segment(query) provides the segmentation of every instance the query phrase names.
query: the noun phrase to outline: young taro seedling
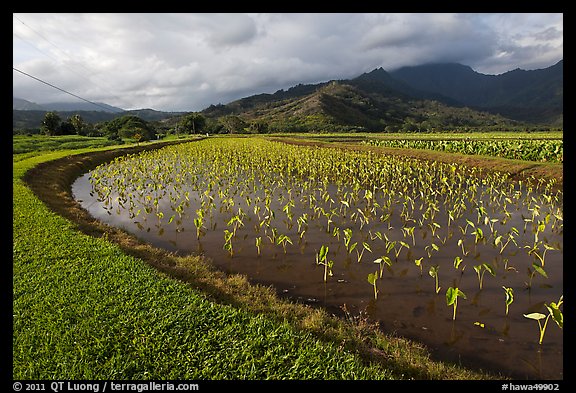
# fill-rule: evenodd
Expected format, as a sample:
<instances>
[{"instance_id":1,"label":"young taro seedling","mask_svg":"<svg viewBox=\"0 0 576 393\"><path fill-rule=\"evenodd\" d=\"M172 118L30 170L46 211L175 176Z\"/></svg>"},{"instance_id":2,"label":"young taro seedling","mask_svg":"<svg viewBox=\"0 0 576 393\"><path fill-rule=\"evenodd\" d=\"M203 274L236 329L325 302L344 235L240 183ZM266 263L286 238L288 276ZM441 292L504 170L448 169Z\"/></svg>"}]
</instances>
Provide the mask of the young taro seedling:
<instances>
[{"instance_id":1,"label":"young taro seedling","mask_svg":"<svg viewBox=\"0 0 576 393\"><path fill-rule=\"evenodd\" d=\"M479 289L481 290L483 286L483 281L484 275L487 271L493 276L497 275L496 274L496 273L493 266L487 263L482 263L482 264L474 266L474 270L476 271L479 283Z\"/></svg>"},{"instance_id":2,"label":"young taro seedling","mask_svg":"<svg viewBox=\"0 0 576 393\"><path fill-rule=\"evenodd\" d=\"M378 292L377 288L377 284L376 284L378 276L378 271L374 272L376 273L369 273L367 277L367 281L372 285L374 290L374 295L376 301Z\"/></svg>"},{"instance_id":3,"label":"young taro seedling","mask_svg":"<svg viewBox=\"0 0 576 393\"><path fill-rule=\"evenodd\" d=\"M422 262L424 258L425 257L420 257L422 258L416 259L414 260L414 264L415 263L417 267L419 267L420 271L420 275L422 278L423 271L422 273L423 265L422 267Z\"/></svg>"},{"instance_id":4,"label":"young taro seedling","mask_svg":"<svg viewBox=\"0 0 576 393\"><path fill-rule=\"evenodd\" d=\"M463 292L457 287L450 287L447 289L446 296L446 300L447 306L453 305L453 320L455 320L456 316L458 301L458 297L461 297L465 299L467 298L464 292Z\"/></svg>"},{"instance_id":5,"label":"young taro seedling","mask_svg":"<svg viewBox=\"0 0 576 393\"><path fill-rule=\"evenodd\" d=\"M234 233L229 231L230 230L225 229L224 231L224 235L225 241L223 248L228 251L231 257L233 257L234 251L233 253L232 238L234 235Z\"/></svg>"},{"instance_id":6,"label":"young taro seedling","mask_svg":"<svg viewBox=\"0 0 576 393\"><path fill-rule=\"evenodd\" d=\"M502 286L505 292L505 301L506 311L506 315L508 315L509 311L509 307L512 303L514 299L513 290L513 288L509 287Z\"/></svg>"},{"instance_id":7,"label":"young taro seedling","mask_svg":"<svg viewBox=\"0 0 576 393\"><path fill-rule=\"evenodd\" d=\"M430 267L429 271L429 275L434 278L435 278L435 292L438 294L441 288L440 286L439 288L439 279L438 277L439 265L434 265Z\"/></svg>"},{"instance_id":8,"label":"young taro seedling","mask_svg":"<svg viewBox=\"0 0 576 393\"><path fill-rule=\"evenodd\" d=\"M356 248L357 244L357 242L355 242L351 244L352 234L352 229L348 228L343 229L344 239L344 243L346 247L348 254L352 254L350 253Z\"/></svg>"},{"instance_id":9,"label":"young taro seedling","mask_svg":"<svg viewBox=\"0 0 576 393\"><path fill-rule=\"evenodd\" d=\"M545 304L549 314L547 316L541 313L537 313L523 314L524 317L538 321L539 331L539 344L543 344L542 343L549 319L552 318L561 329L563 328L563 314L559 307L563 304L563 294L557 303L551 302L550 305ZM543 326L541 320L545 319Z\"/></svg>"},{"instance_id":10,"label":"young taro seedling","mask_svg":"<svg viewBox=\"0 0 576 393\"><path fill-rule=\"evenodd\" d=\"M403 247L407 248L405 249L410 249L410 247L406 242L402 241L398 241L399 246L398 249L395 249L395 255L397 260L398 258L400 253Z\"/></svg>"},{"instance_id":11,"label":"young taro seedling","mask_svg":"<svg viewBox=\"0 0 576 393\"><path fill-rule=\"evenodd\" d=\"M197 240L199 240L204 231L202 231L204 220L204 214L202 210L198 209L196 212L197 216L194 220L194 224L196 228L196 234Z\"/></svg>"},{"instance_id":12,"label":"young taro seedling","mask_svg":"<svg viewBox=\"0 0 576 393\"><path fill-rule=\"evenodd\" d=\"M382 257L375 260L373 262L378 264L380 265L380 269L379 278L382 278L384 266L392 267L392 262L390 258L387 256L382 256Z\"/></svg>"},{"instance_id":13,"label":"young taro seedling","mask_svg":"<svg viewBox=\"0 0 576 393\"><path fill-rule=\"evenodd\" d=\"M416 227L404 227L400 229L402 230L404 237L405 237L409 235L412 237L412 245L415 246L415 242L414 231Z\"/></svg>"},{"instance_id":14,"label":"young taro seedling","mask_svg":"<svg viewBox=\"0 0 576 393\"><path fill-rule=\"evenodd\" d=\"M527 271L529 278L529 282L525 284L528 290L530 290L532 285L532 281L534 276L536 272L543 276L543 277L548 278L546 271L540 266L535 262L532 265L533 270L529 267L528 266Z\"/></svg>"},{"instance_id":15,"label":"young taro seedling","mask_svg":"<svg viewBox=\"0 0 576 393\"><path fill-rule=\"evenodd\" d=\"M463 265L461 269L460 268L460 266L463 260L461 257L457 256L456 256L453 263L455 269L460 270L460 277L458 282L460 282L464 273L464 271L466 267L466 265Z\"/></svg>"},{"instance_id":16,"label":"young taro seedling","mask_svg":"<svg viewBox=\"0 0 576 393\"><path fill-rule=\"evenodd\" d=\"M255 242L257 250L258 256L262 255L261 254L261 250L262 238L263 237L259 236L255 238Z\"/></svg>"},{"instance_id":17,"label":"young taro seedling","mask_svg":"<svg viewBox=\"0 0 576 393\"><path fill-rule=\"evenodd\" d=\"M357 255L357 262L360 263L363 255L364 251L367 250L371 253L372 253L372 251L369 245L365 242L363 242L361 252L358 248L356 251Z\"/></svg>"},{"instance_id":18,"label":"young taro seedling","mask_svg":"<svg viewBox=\"0 0 576 393\"><path fill-rule=\"evenodd\" d=\"M289 236L288 236L284 234L280 234L277 238L277 244L282 244L284 254L286 254L286 243L293 244Z\"/></svg>"},{"instance_id":19,"label":"young taro seedling","mask_svg":"<svg viewBox=\"0 0 576 393\"><path fill-rule=\"evenodd\" d=\"M327 280L327 275L332 276L332 270L333 264L334 262L332 260L328 261L327 259L329 248L328 246L324 245L322 245L320 250L318 254L316 254L316 263L320 265L324 265L324 282L328 281Z\"/></svg>"},{"instance_id":20,"label":"young taro seedling","mask_svg":"<svg viewBox=\"0 0 576 393\"><path fill-rule=\"evenodd\" d=\"M535 242L533 246L531 247L528 245L524 246L524 247L529 249L528 254L529 255L530 255L534 254L538 260L539 260L542 267L544 267L545 263L545 259L546 253L548 250L556 250L556 248L540 241L541 242ZM540 256L539 250L540 252L539 245L543 243L544 249L544 250Z\"/></svg>"},{"instance_id":21,"label":"young taro seedling","mask_svg":"<svg viewBox=\"0 0 576 393\"><path fill-rule=\"evenodd\" d=\"M517 245L514 234L518 235L519 234L518 230L514 227L512 227L510 231L508 233L506 242L502 241L503 237L502 235L497 236L494 240L494 245L500 247L499 253L502 254L504 250L510 242L511 241L515 244Z\"/></svg>"}]
</instances>

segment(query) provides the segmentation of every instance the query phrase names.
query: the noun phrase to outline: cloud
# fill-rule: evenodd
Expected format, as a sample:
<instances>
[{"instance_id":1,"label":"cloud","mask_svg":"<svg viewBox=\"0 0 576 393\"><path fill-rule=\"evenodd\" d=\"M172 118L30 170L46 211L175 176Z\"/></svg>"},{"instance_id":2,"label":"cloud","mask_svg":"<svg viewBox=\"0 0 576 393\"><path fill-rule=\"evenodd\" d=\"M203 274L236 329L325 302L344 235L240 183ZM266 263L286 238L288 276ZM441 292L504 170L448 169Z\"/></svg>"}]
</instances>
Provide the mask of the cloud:
<instances>
[{"instance_id":1,"label":"cloud","mask_svg":"<svg viewBox=\"0 0 576 393\"><path fill-rule=\"evenodd\" d=\"M390 70L403 66L434 62L460 62L484 73L501 73L518 67L528 69L548 67L563 57L563 14L296 14L201 14L14 14L13 60L15 67L88 99L101 101L128 109L149 107L160 110L201 110L212 104L225 103L248 95L274 91L300 83L313 83L335 79L351 78L378 67ZM71 99L15 72L12 88L15 96L38 102Z\"/></svg>"}]
</instances>

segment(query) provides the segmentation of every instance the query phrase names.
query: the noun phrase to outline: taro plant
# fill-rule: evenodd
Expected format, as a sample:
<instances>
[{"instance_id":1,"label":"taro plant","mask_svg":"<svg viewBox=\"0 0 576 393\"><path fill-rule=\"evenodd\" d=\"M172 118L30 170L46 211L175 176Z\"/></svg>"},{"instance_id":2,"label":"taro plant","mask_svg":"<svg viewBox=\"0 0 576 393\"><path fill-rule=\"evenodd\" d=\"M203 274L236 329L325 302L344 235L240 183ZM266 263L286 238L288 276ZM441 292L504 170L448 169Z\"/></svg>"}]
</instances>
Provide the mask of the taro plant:
<instances>
[{"instance_id":1,"label":"taro plant","mask_svg":"<svg viewBox=\"0 0 576 393\"><path fill-rule=\"evenodd\" d=\"M423 271L422 273L423 266L422 264L424 257L420 257L422 258L415 259L414 262L417 267L419 267L420 271L420 275L422 278Z\"/></svg>"},{"instance_id":2,"label":"taro plant","mask_svg":"<svg viewBox=\"0 0 576 393\"><path fill-rule=\"evenodd\" d=\"M372 253L372 251L369 245L365 242L364 243L363 241L361 250L359 249L356 250L357 256L357 262L360 263L363 256L365 250L370 251L368 252Z\"/></svg>"},{"instance_id":3,"label":"taro plant","mask_svg":"<svg viewBox=\"0 0 576 393\"><path fill-rule=\"evenodd\" d=\"M300 237L302 237L308 225L308 215L307 213L303 213L297 220L298 229L298 233L300 233Z\"/></svg>"},{"instance_id":4,"label":"taro plant","mask_svg":"<svg viewBox=\"0 0 576 393\"><path fill-rule=\"evenodd\" d=\"M260 236L259 236L255 238L255 244L257 249L257 253L259 257L261 254L262 237Z\"/></svg>"},{"instance_id":5,"label":"taro plant","mask_svg":"<svg viewBox=\"0 0 576 393\"><path fill-rule=\"evenodd\" d=\"M523 314L523 316L529 319L532 319L537 321L539 329L539 344L542 344L546 329L550 318L552 318L557 325L562 329L563 327L563 314L559 307L563 304L563 294L557 303L552 302L549 304L544 304L548 311L548 316L538 312L527 314ZM542 324L541 320L544 320L544 324Z\"/></svg>"},{"instance_id":6,"label":"taro plant","mask_svg":"<svg viewBox=\"0 0 576 393\"><path fill-rule=\"evenodd\" d=\"M319 250L316 254L316 263L318 266L321 262L325 262L327 257L328 257L328 250L329 250L328 246L327 246L323 244L320 248L320 252Z\"/></svg>"},{"instance_id":7,"label":"taro plant","mask_svg":"<svg viewBox=\"0 0 576 393\"><path fill-rule=\"evenodd\" d=\"M409 235L412 237L412 245L415 246L415 242L414 231L416 227L404 227L400 229L402 230L404 237L405 237Z\"/></svg>"},{"instance_id":8,"label":"taro plant","mask_svg":"<svg viewBox=\"0 0 576 393\"><path fill-rule=\"evenodd\" d=\"M439 287L439 272L438 274L439 269L439 265L438 264L430 266L429 271L429 275L435 279L435 292L438 294L441 289L441 287Z\"/></svg>"},{"instance_id":9,"label":"taro plant","mask_svg":"<svg viewBox=\"0 0 576 393\"><path fill-rule=\"evenodd\" d=\"M454 268L458 270L463 260L461 257L457 256L456 255L453 262Z\"/></svg>"},{"instance_id":10,"label":"taro plant","mask_svg":"<svg viewBox=\"0 0 576 393\"><path fill-rule=\"evenodd\" d=\"M556 248L548 244L544 243L540 242L535 242L532 247L527 245L524 247L529 249L528 254L529 255L534 255L539 261L542 267L544 267L545 263L546 252L550 250L557 250ZM539 252L540 250L538 245L543 244L544 248L544 252L543 250L541 254Z\"/></svg>"},{"instance_id":11,"label":"taro plant","mask_svg":"<svg viewBox=\"0 0 576 393\"><path fill-rule=\"evenodd\" d=\"M465 250L464 241L464 239L460 238L457 243L460 248L461 246L462 252L462 254L465 256L467 256L469 252Z\"/></svg>"},{"instance_id":12,"label":"taro plant","mask_svg":"<svg viewBox=\"0 0 576 393\"><path fill-rule=\"evenodd\" d=\"M329 246L323 245L322 245L320 250L316 255L316 263L320 265L324 265L324 282L326 282L328 276L332 276L332 272L333 262L332 260L328 261L327 259L329 250Z\"/></svg>"},{"instance_id":13,"label":"taro plant","mask_svg":"<svg viewBox=\"0 0 576 393\"><path fill-rule=\"evenodd\" d=\"M367 279L368 283L369 283L373 286L374 292L374 297L376 301L377 299L378 291L377 287L378 271L376 271L376 272L368 274Z\"/></svg>"},{"instance_id":14,"label":"taro plant","mask_svg":"<svg viewBox=\"0 0 576 393\"><path fill-rule=\"evenodd\" d=\"M398 241L399 246L398 249L395 249L395 255L397 260L398 258L400 253L403 247L407 248L405 249L410 249L410 247L406 242L402 241Z\"/></svg>"},{"instance_id":15,"label":"taro plant","mask_svg":"<svg viewBox=\"0 0 576 393\"><path fill-rule=\"evenodd\" d=\"M460 270L460 274L459 280L458 283L461 280L464 273L464 271L466 267L466 265L463 265L461 269L460 268L460 266L463 260L461 257L457 256L455 256L453 264L455 269Z\"/></svg>"},{"instance_id":16,"label":"taro plant","mask_svg":"<svg viewBox=\"0 0 576 393\"><path fill-rule=\"evenodd\" d=\"M439 247L434 243L430 243L432 244L425 246L425 249L427 253L429 259L430 257L431 259L432 253L434 251L438 252L439 251Z\"/></svg>"},{"instance_id":17,"label":"taro plant","mask_svg":"<svg viewBox=\"0 0 576 393\"><path fill-rule=\"evenodd\" d=\"M513 288L504 286L502 286L505 292L505 304L506 308L505 315L508 315L509 311L509 307L512 303L514 300L514 293Z\"/></svg>"},{"instance_id":18,"label":"taro plant","mask_svg":"<svg viewBox=\"0 0 576 393\"><path fill-rule=\"evenodd\" d=\"M463 292L457 287L449 287L446 292L446 300L447 306L453 306L453 320L457 319L456 318L457 309L458 301L458 297L462 297L463 299L467 298L464 292Z\"/></svg>"},{"instance_id":19,"label":"taro plant","mask_svg":"<svg viewBox=\"0 0 576 393\"><path fill-rule=\"evenodd\" d=\"M286 244L288 243L292 245L293 244L292 241L289 236L288 236L284 234L280 234L277 238L276 242L278 246L280 244L281 244L283 248L284 253L285 255L287 251L286 248Z\"/></svg>"},{"instance_id":20,"label":"taro plant","mask_svg":"<svg viewBox=\"0 0 576 393\"><path fill-rule=\"evenodd\" d=\"M496 274L494 267L490 264L486 263L484 263L474 266L474 270L476 271L479 283L479 288L481 291L483 287L483 283L484 275L487 271L488 272L493 276L497 275Z\"/></svg>"},{"instance_id":21,"label":"taro plant","mask_svg":"<svg viewBox=\"0 0 576 393\"><path fill-rule=\"evenodd\" d=\"M356 248L357 244L357 242L351 243L352 236L352 232L353 233L351 228L346 228L343 230L344 238L344 243L346 247L348 254L351 254L354 249Z\"/></svg>"},{"instance_id":22,"label":"taro plant","mask_svg":"<svg viewBox=\"0 0 576 393\"><path fill-rule=\"evenodd\" d=\"M244 224L242 220L242 214L241 209L238 214L235 215L228 221L227 226L233 226L233 230L232 233L235 238L237 230L241 225L242 227Z\"/></svg>"},{"instance_id":23,"label":"taro plant","mask_svg":"<svg viewBox=\"0 0 576 393\"><path fill-rule=\"evenodd\" d=\"M224 232L224 238L225 242L223 248L227 251L228 251L231 257L233 257L234 253L233 249L232 240L234 233L229 231L230 230L225 229Z\"/></svg>"},{"instance_id":24,"label":"taro plant","mask_svg":"<svg viewBox=\"0 0 576 393\"><path fill-rule=\"evenodd\" d=\"M196 212L197 216L194 220L194 224L196 228L196 236L197 240L199 240L203 233L202 228L203 228L204 218L204 214L202 210L198 209Z\"/></svg>"},{"instance_id":25,"label":"taro plant","mask_svg":"<svg viewBox=\"0 0 576 393\"><path fill-rule=\"evenodd\" d=\"M327 282L327 275L329 276L333 276L332 269L334 264L335 263L331 260L323 262L320 264L324 264L325 268L324 273L324 282Z\"/></svg>"},{"instance_id":26,"label":"taro plant","mask_svg":"<svg viewBox=\"0 0 576 393\"><path fill-rule=\"evenodd\" d=\"M480 240L484 239L484 235L482 230L480 227L476 227L472 232L472 233L475 237L475 244L477 244Z\"/></svg>"},{"instance_id":27,"label":"taro plant","mask_svg":"<svg viewBox=\"0 0 576 393\"><path fill-rule=\"evenodd\" d=\"M431 222L433 223L429 223L428 225L431 231L433 237L434 236L435 238L436 234L436 231L441 228L440 224L439 224L435 222Z\"/></svg>"},{"instance_id":28,"label":"taro plant","mask_svg":"<svg viewBox=\"0 0 576 393\"><path fill-rule=\"evenodd\" d=\"M382 278L384 266L392 267L392 262L390 258L387 256L383 256L379 258L378 258L372 262L379 264L380 267L379 278Z\"/></svg>"},{"instance_id":29,"label":"taro plant","mask_svg":"<svg viewBox=\"0 0 576 393\"><path fill-rule=\"evenodd\" d=\"M273 227L271 229L271 234L267 236L271 243L272 244L276 244L278 237L278 232L277 228Z\"/></svg>"},{"instance_id":30,"label":"taro plant","mask_svg":"<svg viewBox=\"0 0 576 393\"><path fill-rule=\"evenodd\" d=\"M546 278L548 278L547 272L540 266L535 262L532 265L532 270L529 266L527 269L529 280L527 283L525 282L526 287L530 290L532 286L532 281L535 274L538 273L542 276Z\"/></svg>"},{"instance_id":31,"label":"taro plant","mask_svg":"<svg viewBox=\"0 0 576 393\"><path fill-rule=\"evenodd\" d=\"M500 247L499 253L502 254L504 250L508 245L511 241L515 244L517 245L516 241L515 240L515 235L519 234L518 230L514 227L513 226L507 234L507 238L506 242L503 241L503 237L504 236L500 235L494 238L494 245Z\"/></svg>"}]
</instances>

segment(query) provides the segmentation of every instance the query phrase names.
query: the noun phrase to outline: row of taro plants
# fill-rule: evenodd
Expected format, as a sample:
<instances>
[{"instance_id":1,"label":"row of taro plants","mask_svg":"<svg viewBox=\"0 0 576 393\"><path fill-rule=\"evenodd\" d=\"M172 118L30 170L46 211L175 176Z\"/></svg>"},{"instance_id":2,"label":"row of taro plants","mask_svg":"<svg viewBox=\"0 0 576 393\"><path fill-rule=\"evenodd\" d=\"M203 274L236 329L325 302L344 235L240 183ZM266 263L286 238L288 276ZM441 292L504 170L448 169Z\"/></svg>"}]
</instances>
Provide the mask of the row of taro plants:
<instances>
[{"instance_id":1,"label":"row of taro plants","mask_svg":"<svg viewBox=\"0 0 576 393\"><path fill-rule=\"evenodd\" d=\"M168 228L177 233L186 233L201 243L205 235L216 234L221 240L221 246L231 258L250 247L257 252L256 257L266 259L265 250L274 250L274 260L294 251L307 255L306 268L320 267L319 281L329 281L335 272L353 263L365 266L364 282L372 286L374 298L378 298L380 279L411 267L420 275L433 278L429 289L446 295L446 305L453 308L452 318L457 319L458 299L465 300L467 296L459 284L464 275L475 275L479 291L490 285L490 278L498 276L511 280L505 285L498 284L507 315L519 293L530 292L535 276L545 281L550 276L547 262L551 253L561 265L563 225L563 192L555 189L554 182L535 179L512 182L506 174L458 165L364 152L289 145L252 138L248 139L209 139L118 158L91 171L92 193L110 214L126 214L141 230L156 231L161 235ZM542 306L541 312L525 312L524 317L538 321L540 344L550 318L562 327L562 293L555 292ZM442 293L441 282L451 282ZM403 274L395 274L395 279L402 279Z\"/></svg>"},{"instance_id":2,"label":"row of taro plants","mask_svg":"<svg viewBox=\"0 0 576 393\"><path fill-rule=\"evenodd\" d=\"M384 147L420 149L425 149L473 155L485 155L512 159L533 161L540 162L550 162L563 163L563 140L549 140L545 139L527 140L488 140L472 139L450 140L378 140L374 139L363 143L375 146Z\"/></svg>"}]
</instances>

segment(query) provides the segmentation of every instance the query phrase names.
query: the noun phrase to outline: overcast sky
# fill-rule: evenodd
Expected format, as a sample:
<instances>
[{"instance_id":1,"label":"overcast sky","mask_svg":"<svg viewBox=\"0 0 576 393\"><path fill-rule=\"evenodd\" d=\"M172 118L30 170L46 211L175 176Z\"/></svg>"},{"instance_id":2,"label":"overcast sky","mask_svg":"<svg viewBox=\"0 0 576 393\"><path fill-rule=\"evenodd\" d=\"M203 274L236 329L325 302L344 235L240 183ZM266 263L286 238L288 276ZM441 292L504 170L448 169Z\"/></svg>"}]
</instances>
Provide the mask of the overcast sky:
<instances>
[{"instance_id":1,"label":"overcast sky","mask_svg":"<svg viewBox=\"0 0 576 393\"><path fill-rule=\"evenodd\" d=\"M529 70L549 67L563 58L563 14L427 14L423 13L401 14L297 14L48 14L15 13L13 17L13 67L87 100L101 102L127 109L149 108L166 111L199 111L213 104L224 103L253 94L268 93L300 83L313 83L352 78L381 66L388 71L404 66L436 62L459 62L485 74L498 74L518 68ZM38 103L79 100L13 70L13 96Z\"/></svg>"}]
</instances>

